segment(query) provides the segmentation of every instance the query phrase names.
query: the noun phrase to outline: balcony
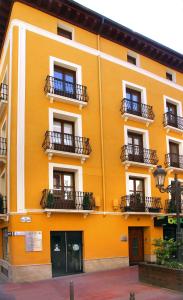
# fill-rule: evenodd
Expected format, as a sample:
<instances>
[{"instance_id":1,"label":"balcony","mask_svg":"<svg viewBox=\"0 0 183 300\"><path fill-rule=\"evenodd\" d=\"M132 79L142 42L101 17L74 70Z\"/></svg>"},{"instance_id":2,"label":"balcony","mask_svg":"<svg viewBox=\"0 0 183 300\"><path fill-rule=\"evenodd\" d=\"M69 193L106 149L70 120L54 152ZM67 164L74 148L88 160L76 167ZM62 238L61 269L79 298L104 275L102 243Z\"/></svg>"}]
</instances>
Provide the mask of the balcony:
<instances>
[{"instance_id":1,"label":"balcony","mask_svg":"<svg viewBox=\"0 0 183 300\"><path fill-rule=\"evenodd\" d=\"M2 114L4 110L6 105L7 105L8 101L8 85L3 83L1 83L0 86L0 115Z\"/></svg>"},{"instance_id":2,"label":"balcony","mask_svg":"<svg viewBox=\"0 0 183 300\"><path fill-rule=\"evenodd\" d=\"M182 172L183 170L183 155L179 155L175 153L169 153L165 155L165 166L168 170L172 171L174 170L180 172Z\"/></svg>"},{"instance_id":3,"label":"balcony","mask_svg":"<svg viewBox=\"0 0 183 300\"><path fill-rule=\"evenodd\" d=\"M125 166L125 167L127 170L129 166L134 165L141 167L145 167L152 168L157 165L158 161L158 159L156 150L154 150L142 148L138 146L128 145L124 145L121 149L121 155L120 157L122 162Z\"/></svg>"},{"instance_id":4,"label":"balcony","mask_svg":"<svg viewBox=\"0 0 183 300\"><path fill-rule=\"evenodd\" d=\"M72 157L77 158L82 160L80 161L85 161L89 156L91 152L91 148L90 146L89 139L84 137L75 136L70 134L63 134L58 132L52 131L47 131L45 134L45 138L42 146L46 154L47 153L50 159L54 155L55 155L67 157Z\"/></svg>"},{"instance_id":5,"label":"balcony","mask_svg":"<svg viewBox=\"0 0 183 300\"><path fill-rule=\"evenodd\" d=\"M95 201L93 195L93 193L86 192L72 191L61 190L55 189L46 189L43 191L42 198L40 204L43 209L47 212L68 212L75 213L73 212L80 213L88 213L92 211L95 207Z\"/></svg>"},{"instance_id":6,"label":"balcony","mask_svg":"<svg viewBox=\"0 0 183 300\"><path fill-rule=\"evenodd\" d=\"M121 204L120 209L121 207L122 212L131 213L151 213L155 214L156 213L160 213L162 209L161 199L160 198L152 197L148 197L142 196L139 194L135 195L126 195L121 197Z\"/></svg>"},{"instance_id":7,"label":"balcony","mask_svg":"<svg viewBox=\"0 0 183 300\"><path fill-rule=\"evenodd\" d=\"M126 122L128 119L141 122L146 123L146 127L147 126L154 121L154 116L155 118L153 111L152 106L147 105L142 103L140 103L124 98L122 101L121 108L120 110L123 118L124 118Z\"/></svg>"},{"instance_id":8,"label":"balcony","mask_svg":"<svg viewBox=\"0 0 183 300\"><path fill-rule=\"evenodd\" d=\"M1 165L1 164L6 162L7 148L7 142L6 138L4 138L0 137L0 167Z\"/></svg>"},{"instance_id":9,"label":"balcony","mask_svg":"<svg viewBox=\"0 0 183 300\"><path fill-rule=\"evenodd\" d=\"M4 197L1 193L0 195L0 219L6 219L7 215L7 199L5 195Z\"/></svg>"},{"instance_id":10,"label":"balcony","mask_svg":"<svg viewBox=\"0 0 183 300\"><path fill-rule=\"evenodd\" d=\"M86 106L88 101L87 91L87 87L79 84L74 84L70 82L63 80L58 79L54 77L48 76L47 75L45 87L44 89L45 93L52 103L55 99L55 101L59 101L72 104L77 105L81 107Z\"/></svg>"},{"instance_id":11,"label":"balcony","mask_svg":"<svg viewBox=\"0 0 183 300\"><path fill-rule=\"evenodd\" d=\"M176 204L175 200L171 199L169 199L165 201L165 212L168 214L176 214L176 209L177 211ZM183 214L183 199L180 200L179 209L179 213L182 214Z\"/></svg>"},{"instance_id":12,"label":"balcony","mask_svg":"<svg viewBox=\"0 0 183 300\"><path fill-rule=\"evenodd\" d=\"M183 117L178 116L173 114L169 112L168 112L164 114L163 121L164 128L166 129L167 133L170 131L178 132L183 133Z\"/></svg>"}]
</instances>

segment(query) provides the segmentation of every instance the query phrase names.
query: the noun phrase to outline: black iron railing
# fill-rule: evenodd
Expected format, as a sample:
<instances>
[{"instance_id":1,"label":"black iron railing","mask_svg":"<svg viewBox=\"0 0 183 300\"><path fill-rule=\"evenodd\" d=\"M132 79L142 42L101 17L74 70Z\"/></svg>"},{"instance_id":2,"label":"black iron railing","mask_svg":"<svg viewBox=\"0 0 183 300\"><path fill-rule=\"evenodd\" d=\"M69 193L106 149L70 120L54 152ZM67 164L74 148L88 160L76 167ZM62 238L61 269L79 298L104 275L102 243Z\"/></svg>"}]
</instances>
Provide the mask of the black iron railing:
<instances>
[{"instance_id":1,"label":"black iron railing","mask_svg":"<svg viewBox=\"0 0 183 300\"><path fill-rule=\"evenodd\" d=\"M165 155L165 166L166 168L171 167L179 168L183 169L183 155L179 155L175 153L169 153Z\"/></svg>"},{"instance_id":2,"label":"black iron railing","mask_svg":"<svg viewBox=\"0 0 183 300\"><path fill-rule=\"evenodd\" d=\"M164 127L167 126L171 126L177 128L181 130L183 130L183 117L178 116L173 114L169 112L168 112L164 114L163 123Z\"/></svg>"},{"instance_id":3,"label":"black iron railing","mask_svg":"<svg viewBox=\"0 0 183 300\"><path fill-rule=\"evenodd\" d=\"M0 102L3 101L7 102L8 100L8 85L3 83L1 83L0 86Z\"/></svg>"},{"instance_id":4,"label":"black iron railing","mask_svg":"<svg viewBox=\"0 0 183 300\"><path fill-rule=\"evenodd\" d=\"M91 149L89 141L89 139L84 137L80 137L69 134L64 134L57 132L51 131L47 131L45 134L45 138L42 146L45 151L48 150L54 150L68 152L79 154L88 155L91 153Z\"/></svg>"},{"instance_id":5,"label":"black iron railing","mask_svg":"<svg viewBox=\"0 0 183 300\"><path fill-rule=\"evenodd\" d=\"M150 212L155 213L155 212L159 213L161 211L162 207L161 200L160 198L152 197L148 197L142 196L139 194L135 195L126 195L121 197L121 208L122 212Z\"/></svg>"},{"instance_id":6,"label":"black iron railing","mask_svg":"<svg viewBox=\"0 0 183 300\"><path fill-rule=\"evenodd\" d=\"M0 137L0 155L2 156L6 156L7 152L7 142L6 138L4 138Z\"/></svg>"},{"instance_id":7,"label":"black iron railing","mask_svg":"<svg viewBox=\"0 0 183 300\"><path fill-rule=\"evenodd\" d=\"M43 209L63 209L84 210L93 210L95 206L95 202L94 200L93 193L85 192L73 191L61 190L53 189L51 190L45 189L42 196L41 203L40 203Z\"/></svg>"},{"instance_id":8,"label":"black iron railing","mask_svg":"<svg viewBox=\"0 0 183 300\"><path fill-rule=\"evenodd\" d=\"M147 105L142 103L140 103L124 98L123 100L122 98L121 108L120 110L122 114L126 113L139 116L150 120L154 120L155 115L154 115L153 111L152 106Z\"/></svg>"},{"instance_id":9,"label":"black iron railing","mask_svg":"<svg viewBox=\"0 0 183 300\"><path fill-rule=\"evenodd\" d=\"M166 213L176 213L177 209L176 205L176 201L172 199L169 199L165 201L165 208L164 208ZM183 199L180 199L179 206L179 213L183 213Z\"/></svg>"},{"instance_id":10,"label":"black iron railing","mask_svg":"<svg viewBox=\"0 0 183 300\"><path fill-rule=\"evenodd\" d=\"M7 200L6 196L2 196L2 194L0 194L0 215L8 213L7 212Z\"/></svg>"},{"instance_id":11,"label":"black iron railing","mask_svg":"<svg viewBox=\"0 0 183 300\"><path fill-rule=\"evenodd\" d=\"M58 79L54 77L48 76L47 76L44 90L46 94L52 94L66 97L74 99L79 101L86 102L88 101L87 91L87 87L79 84L74 84L70 82L63 80Z\"/></svg>"},{"instance_id":12,"label":"black iron railing","mask_svg":"<svg viewBox=\"0 0 183 300\"><path fill-rule=\"evenodd\" d=\"M156 150L146 149L138 146L130 145L123 145L121 149L121 157L120 157L122 162L129 161L137 162L146 164L150 164L155 165L158 163L158 159Z\"/></svg>"}]
</instances>

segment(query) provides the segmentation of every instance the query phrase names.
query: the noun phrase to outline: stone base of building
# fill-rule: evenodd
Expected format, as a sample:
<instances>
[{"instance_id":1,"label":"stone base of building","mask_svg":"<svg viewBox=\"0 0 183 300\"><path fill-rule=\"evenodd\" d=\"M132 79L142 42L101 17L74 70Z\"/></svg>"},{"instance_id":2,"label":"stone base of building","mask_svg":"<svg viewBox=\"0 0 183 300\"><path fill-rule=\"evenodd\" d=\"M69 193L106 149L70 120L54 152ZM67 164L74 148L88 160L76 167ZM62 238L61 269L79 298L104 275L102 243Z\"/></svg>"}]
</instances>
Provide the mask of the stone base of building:
<instances>
[{"instance_id":1,"label":"stone base of building","mask_svg":"<svg viewBox=\"0 0 183 300\"><path fill-rule=\"evenodd\" d=\"M104 258L98 259L84 260L83 262L84 268L84 272L91 272L98 271L109 270L118 268L125 267L129 266L129 258L127 257L114 257L112 258Z\"/></svg>"},{"instance_id":2,"label":"stone base of building","mask_svg":"<svg viewBox=\"0 0 183 300\"><path fill-rule=\"evenodd\" d=\"M156 262L156 255L150 254L145 254L144 257L144 261L149 262Z\"/></svg>"}]
</instances>

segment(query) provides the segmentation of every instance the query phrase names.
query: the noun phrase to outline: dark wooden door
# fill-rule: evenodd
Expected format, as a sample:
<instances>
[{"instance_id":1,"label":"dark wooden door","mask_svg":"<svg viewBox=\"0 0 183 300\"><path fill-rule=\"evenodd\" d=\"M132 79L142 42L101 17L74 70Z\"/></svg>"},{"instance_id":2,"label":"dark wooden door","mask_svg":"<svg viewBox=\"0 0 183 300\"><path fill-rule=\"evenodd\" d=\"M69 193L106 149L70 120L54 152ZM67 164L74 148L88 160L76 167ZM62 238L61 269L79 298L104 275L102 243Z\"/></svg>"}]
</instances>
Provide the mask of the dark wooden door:
<instances>
[{"instance_id":1,"label":"dark wooden door","mask_svg":"<svg viewBox=\"0 0 183 300\"><path fill-rule=\"evenodd\" d=\"M83 270L83 265L82 236L82 232L78 231L51 231L50 235L51 251L52 273L53 277L57 277L57 276L70 274L81 273Z\"/></svg>"},{"instance_id":2,"label":"dark wooden door","mask_svg":"<svg viewBox=\"0 0 183 300\"><path fill-rule=\"evenodd\" d=\"M127 112L133 114L141 116L142 115L141 106L141 92L139 92L139 91L128 88L126 90L126 99L128 100L127 103Z\"/></svg>"},{"instance_id":3,"label":"dark wooden door","mask_svg":"<svg viewBox=\"0 0 183 300\"><path fill-rule=\"evenodd\" d=\"M169 142L170 156L170 165L173 167L179 167L179 144L173 142Z\"/></svg>"},{"instance_id":4,"label":"dark wooden door","mask_svg":"<svg viewBox=\"0 0 183 300\"><path fill-rule=\"evenodd\" d=\"M58 119L54 119L53 122L53 128L54 132L53 136L53 140L52 142L54 146L54 150L56 150L70 152L74 153L75 151L75 147L74 128L74 122Z\"/></svg>"},{"instance_id":5,"label":"dark wooden door","mask_svg":"<svg viewBox=\"0 0 183 300\"><path fill-rule=\"evenodd\" d=\"M129 227L129 261L130 265L138 264L140 262L144 261L144 241L143 228L139 227Z\"/></svg>"},{"instance_id":6,"label":"dark wooden door","mask_svg":"<svg viewBox=\"0 0 183 300\"><path fill-rule=\"evenodd\" d=\"M177 106L174 104L167 102L166 107L167 105L167 111L168 125L175 127L177 127Z\"/></svg>"},{"instance_id":7,"label":"dark wooden door","mask_svg":"<svg viewBox=\"0 0 183 300\"><path fill-rule=\"evenodd\" d=\"M143 148L143 136L140 134L132 132L128 132L128 159L131 161L139 162L143 162L144 161Z\"/></svg>"}]
</instances>

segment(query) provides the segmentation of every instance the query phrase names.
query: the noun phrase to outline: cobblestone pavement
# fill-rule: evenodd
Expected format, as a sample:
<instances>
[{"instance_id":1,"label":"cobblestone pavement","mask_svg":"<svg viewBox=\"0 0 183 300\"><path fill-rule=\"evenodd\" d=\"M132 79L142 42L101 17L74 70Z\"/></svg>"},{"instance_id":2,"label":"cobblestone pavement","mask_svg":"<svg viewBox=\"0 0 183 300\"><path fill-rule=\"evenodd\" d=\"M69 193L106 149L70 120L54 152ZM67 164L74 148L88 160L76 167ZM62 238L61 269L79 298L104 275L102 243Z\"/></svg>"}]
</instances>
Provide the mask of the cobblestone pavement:
<instances>
[{"instance_id":1,"label":"cobblestone pavement","mask_svg":"<svg viewBox=\"0 0 183 300\"><path fill-rule=\"evenodd\" d=\"M69 283L71 280L74 282L75 294L74 300L129 300L130 291L135 292L135 300L183 300L183 294L178 292L166 289L154 287L149 285L143 284L138 282L138 271L137 267L129 267L115 270L68 276L56 278L49 280L30 283L15 284L11 283L1 284L0 290L7 294L15 297L7 298L0 296L0 300L6 299L27 300L69 300Z\"/></svg>"}]
</instances>

